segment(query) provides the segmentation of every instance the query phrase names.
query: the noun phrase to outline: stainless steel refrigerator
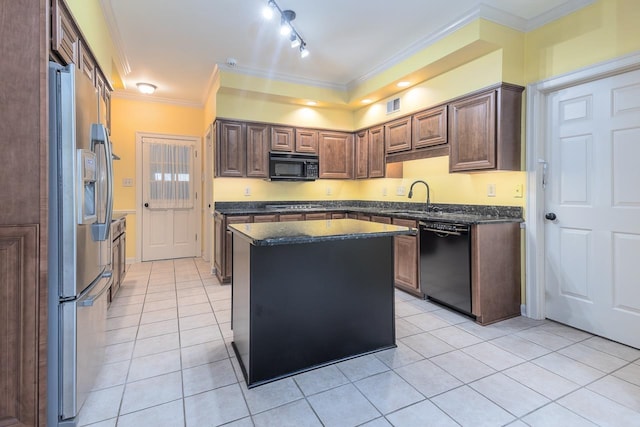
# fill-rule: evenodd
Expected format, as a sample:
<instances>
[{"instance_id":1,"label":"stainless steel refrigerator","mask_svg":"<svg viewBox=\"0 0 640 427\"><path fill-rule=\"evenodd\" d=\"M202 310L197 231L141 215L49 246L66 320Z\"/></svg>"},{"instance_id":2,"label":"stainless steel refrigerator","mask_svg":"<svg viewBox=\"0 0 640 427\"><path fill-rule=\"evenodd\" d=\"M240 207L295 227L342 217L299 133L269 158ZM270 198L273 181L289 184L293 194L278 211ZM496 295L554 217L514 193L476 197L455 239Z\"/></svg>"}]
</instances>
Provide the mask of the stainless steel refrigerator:
<instances>
[{"instance_id":1,"label":"stainless steel refrigerator","mask_svg":"<svg viewBox=\"0 0 640 427\"><path fill-rule=\"evenodd\" d=\"M104 125L99 123L99 95L93 84L74 64L64 67L51 62L49 66L49 183L49 256L48 400L47 425L73 426L77 424L77 416L93 386L104 359L107 310L107 293L111 283L111 248L110 229L113 202L112 155L110 142Z\"/></svg>"}]
</instances>

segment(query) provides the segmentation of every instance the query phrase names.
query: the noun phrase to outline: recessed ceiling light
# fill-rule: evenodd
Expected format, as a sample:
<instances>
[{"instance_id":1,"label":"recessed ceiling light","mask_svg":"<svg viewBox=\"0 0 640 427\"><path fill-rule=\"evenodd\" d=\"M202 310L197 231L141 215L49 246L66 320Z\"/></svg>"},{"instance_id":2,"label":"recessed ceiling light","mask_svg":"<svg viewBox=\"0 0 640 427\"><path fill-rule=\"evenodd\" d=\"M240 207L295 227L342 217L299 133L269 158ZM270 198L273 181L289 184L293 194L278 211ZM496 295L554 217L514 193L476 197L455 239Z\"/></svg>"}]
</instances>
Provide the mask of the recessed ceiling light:
<instances>
[{"instance_id":1,"label":"recessed ceiling light","mask_svg":"<svg viewBox=\"0 0 640 427\"><path fill-rule=\"evenodd\" d=\"M315 101L309 101L308 100L307 105L312 106L316 106L318 103Z\"/></svg>"},{"instance_id":2,"label":"recessed ceiling light","mask_svg":"<svg viewBox=\"0 0 640 427\"><path fill-rule=\"evenodd\" d=\"M361 102L364 104L369 104L373 102L371 99L363 99Z\"/></svg>"},{"instance_id":3,"label":"recessed ceiling light","mask_svg":"<svg viewBox=\"0 0 640 427\"><path fill-rule=\"evenodd\" d=\"M148 83L137 83L138 90L142 93L145 94L153 94L157 88L155 85Z\"/></svg>"},{"instance_id":4,"label":"recessed ceiling light","mask_svg":"<svg viewBox=\"0 0 640 427\"><path fill-rule=\"evenodd\" d=\"M408 87L410 84L410 82L408 81L401 81L397 83L397 86L402 88L404 87Z\"/></svg>"}]
</instances>

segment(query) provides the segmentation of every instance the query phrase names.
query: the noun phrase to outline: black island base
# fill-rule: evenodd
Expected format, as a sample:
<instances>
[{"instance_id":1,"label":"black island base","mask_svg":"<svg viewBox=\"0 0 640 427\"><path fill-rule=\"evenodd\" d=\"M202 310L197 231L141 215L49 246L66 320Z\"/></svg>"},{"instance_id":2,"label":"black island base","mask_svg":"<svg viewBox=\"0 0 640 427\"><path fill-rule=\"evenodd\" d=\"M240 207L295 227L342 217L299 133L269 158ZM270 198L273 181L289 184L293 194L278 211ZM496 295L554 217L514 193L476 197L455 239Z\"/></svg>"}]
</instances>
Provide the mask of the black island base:
<instances>
[{"instance_id":1,"label":"black island base","mask_svg":"<svg viewBox=\"0 0 640 427\"><path fill-rule=\"evenodd\" d=\"M411 234L412 229L353 220L333 220L267 224L236 224L229 227L233 234L233 268L232 313L233 345L249 388L305 371L368 353L395 347L393 267L393 234ZM319 234L309 227L324 228ZM345 232L350 229L367 233Z\"/></svg>"}]
</instances>

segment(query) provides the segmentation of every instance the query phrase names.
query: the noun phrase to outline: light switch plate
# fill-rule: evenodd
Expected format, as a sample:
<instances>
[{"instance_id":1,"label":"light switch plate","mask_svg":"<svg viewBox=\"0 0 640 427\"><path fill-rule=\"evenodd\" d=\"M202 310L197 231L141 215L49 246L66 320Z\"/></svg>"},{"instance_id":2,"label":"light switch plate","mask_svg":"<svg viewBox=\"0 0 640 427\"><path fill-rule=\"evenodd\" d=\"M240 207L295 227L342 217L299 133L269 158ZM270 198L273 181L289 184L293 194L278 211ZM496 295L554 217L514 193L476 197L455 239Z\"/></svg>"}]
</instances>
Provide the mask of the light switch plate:
<instances>
[{"instance_id":1,"label":"light switch plate","mask_svg":"<svg viewBox=\"0 0 640 427\"><path fill-rule=\"evenodd\" d=\"M398 186L397 188L396 195L400 196L404 196L405 194L406 188L403 186Z\"/></svg>"},{"instance_id":2,"label":"light switch plate","mask_svg":"<svg viewBox=\"0 0 640 427\"><path fill-rule=\"evenodd\" d=\"M490 197L495 197L496 195L496 184L495 184L492 183L487 185L487 196Z\"/></svg>"},{"instance_id":3,"label":"light switch plate","mask_svg":"<svg viewBox=\"0 0 640 427\"><path fill-rule=\"evenodd\" d=\"M514 188L514 198L522 198L523 196L523 185L521 184L516 184Z\"/></svg>"}]
</instances>

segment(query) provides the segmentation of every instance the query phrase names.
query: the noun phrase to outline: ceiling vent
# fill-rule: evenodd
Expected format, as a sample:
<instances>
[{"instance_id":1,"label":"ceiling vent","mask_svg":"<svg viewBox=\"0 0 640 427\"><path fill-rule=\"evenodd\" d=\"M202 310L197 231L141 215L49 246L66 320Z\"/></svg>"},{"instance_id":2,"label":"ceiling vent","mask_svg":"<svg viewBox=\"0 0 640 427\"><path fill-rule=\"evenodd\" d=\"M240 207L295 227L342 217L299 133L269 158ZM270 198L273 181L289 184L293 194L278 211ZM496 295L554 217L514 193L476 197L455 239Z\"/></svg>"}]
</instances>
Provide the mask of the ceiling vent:
<instances>
[{"instance_id":1,"label":"ceiling vent","mask_svg":"<svg viewBox=\"0 0 640 427\"><path fill-rule=\"evenodd\" d=\"M389 114L394 113L400 111L400 98L396 98L387 102L387 106L386 113Z\"/></svg>"}]
</instances>

